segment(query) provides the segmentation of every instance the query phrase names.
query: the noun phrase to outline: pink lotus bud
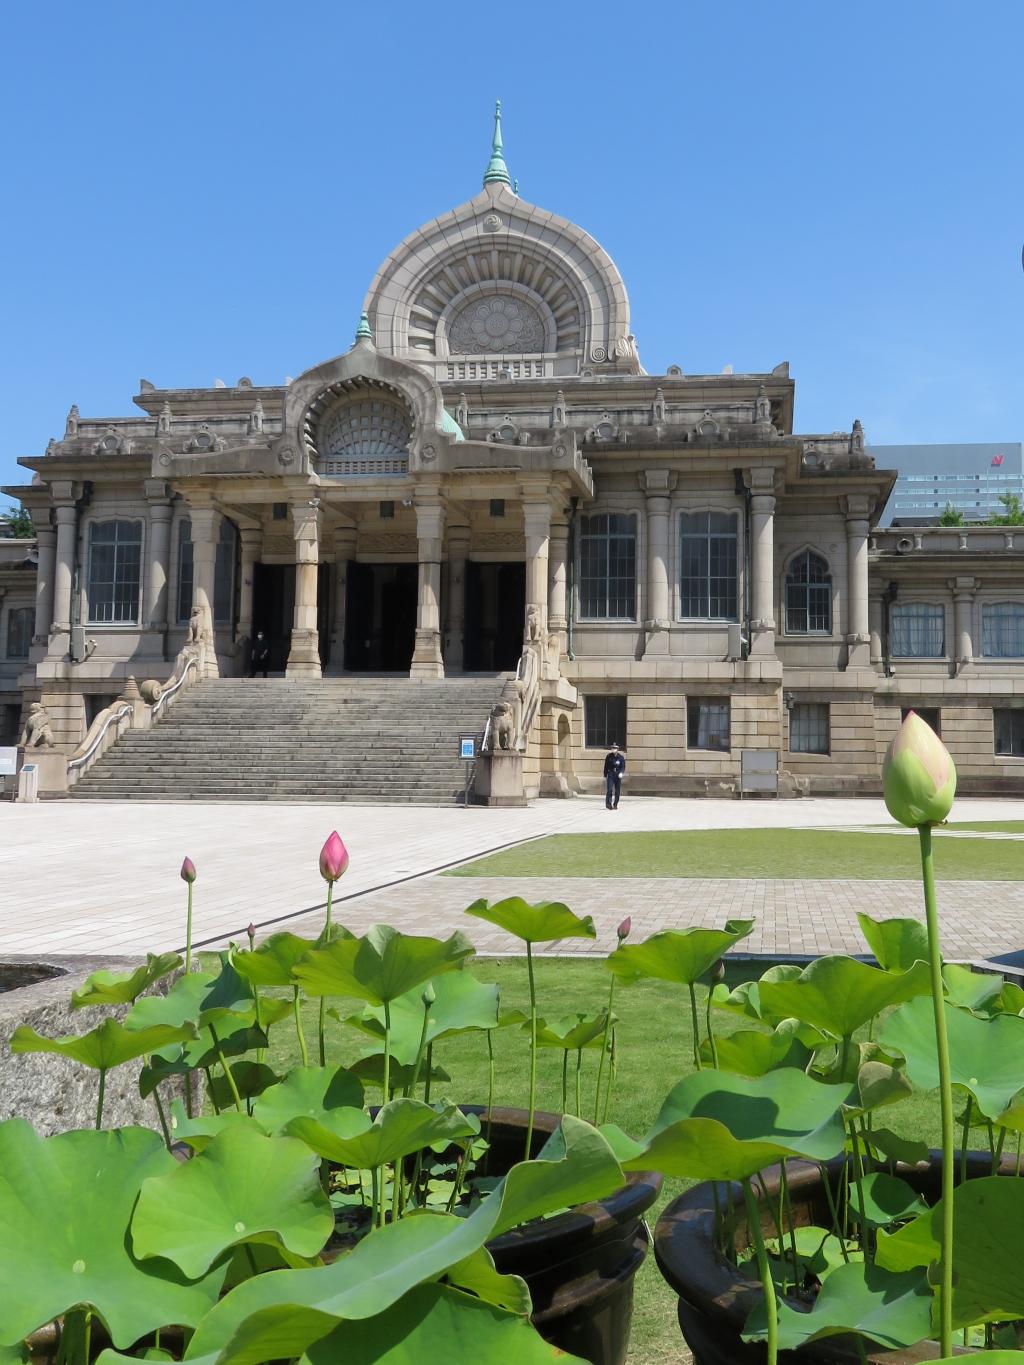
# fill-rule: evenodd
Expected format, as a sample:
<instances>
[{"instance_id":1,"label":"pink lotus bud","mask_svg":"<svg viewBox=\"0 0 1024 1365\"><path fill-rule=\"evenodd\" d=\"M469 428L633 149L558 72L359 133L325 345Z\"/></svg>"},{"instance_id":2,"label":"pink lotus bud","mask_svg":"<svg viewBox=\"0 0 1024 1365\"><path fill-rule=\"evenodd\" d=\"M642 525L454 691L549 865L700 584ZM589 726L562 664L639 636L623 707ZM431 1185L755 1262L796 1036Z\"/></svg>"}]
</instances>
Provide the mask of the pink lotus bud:
<instances>
[{"instance_id":1,"label":"pink lotus bud","mask_svg":"<svg viewBox=\"0 0 1024 1365\"><path fill-rule=\"evenodd\" d=\"M250 946L250 951L252 948L254 943L256 932L256 926L251 922L247 927L246 931Z\"/></svg>"},{"instance_id":2,"label":"pink lotus bud","mask_svg":"<svg viewBox=\"0 0 1024 1365\"><path fill-rule=\"evenodd\" d=\"M321 875L326 882L332 883L338 880L347 869L349 861L349 854L337 831L333 831L323 846L320 854L319 867Z\"/></svg>"},{"instance_id":3,"label":"pink lotus bud","mask_svg":"<svg viewBox=\"0 0 1024 1365\"><path fill-rule=\"evenodd\" d=\"M890 813L898 822L911 827L929 826L946 820L952 805L956 788L956 771L949 752L929 725L911 710L896 737L889 746L883 765L883 783L885 802Z\"/></svg>"},{"instance_id":4,"label":"pink lotus bud","mask_svg":"<svg viewBox=\"0 0 1024 1365\"><path fill-rule=\"evenodd\" d=\"M191 885L196 879L197 875L195 865L189 857L185 857L182 864L180 872L180 876L182 880Z\"/></svg>"},{"instance_id":5,"label":"pink lotus bud","mask_svg":"<svg viewBox=\"0 0 1024 1365\"><path fill-rule=\"evenodd\" d=\"M631 930L631 916L627 916L619 925L616 931L617 937L620 943L627 938Z\"/></svg>"}]
</instances>

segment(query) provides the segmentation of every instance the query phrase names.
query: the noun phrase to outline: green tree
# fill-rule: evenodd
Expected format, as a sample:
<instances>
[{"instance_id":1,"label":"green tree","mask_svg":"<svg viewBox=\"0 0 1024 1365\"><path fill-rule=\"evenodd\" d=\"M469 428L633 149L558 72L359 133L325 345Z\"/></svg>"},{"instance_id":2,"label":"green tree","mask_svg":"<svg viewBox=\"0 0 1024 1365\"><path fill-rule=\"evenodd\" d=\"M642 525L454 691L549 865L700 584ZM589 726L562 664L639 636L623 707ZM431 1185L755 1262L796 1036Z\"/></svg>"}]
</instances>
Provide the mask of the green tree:
<instances>
[{"instance_id":1,"label":"green tree","mask_svg":"<svg viewBox=\"0 0 1024 1365\"><path fill-rule=\"evenodd\" d=\"M954 506L951 502L947 502L945 507L939 518L939 524L942 526L950 526L959 527L965 525L965 519L962 510Z\"/></svg>"},{"instance_id":2,"label":"green tree","mask_svg":"<svg viewBox=\"0 0 1024 1365\"><path fill-rule=\"evenodd\" d=\"M1002 514L994 513L988 519L990 525L1024 525L1024 506L1019 495L1011 493L1005 493L997 499L1004 509Z\"/></svg>"},{"instance_id":3,"label":"green tree","mask_svg":"<svg viewBox=\"0 0 1024 1365\"><path fill-rule=\"evenodd\" d=\"M36 533L29 512L23 507L15 507L11 505L5 510L0 513L0 521L6 521L8 525L7 534L11 537L21 539L34 538Z\"/></svg>"}]
</instances>

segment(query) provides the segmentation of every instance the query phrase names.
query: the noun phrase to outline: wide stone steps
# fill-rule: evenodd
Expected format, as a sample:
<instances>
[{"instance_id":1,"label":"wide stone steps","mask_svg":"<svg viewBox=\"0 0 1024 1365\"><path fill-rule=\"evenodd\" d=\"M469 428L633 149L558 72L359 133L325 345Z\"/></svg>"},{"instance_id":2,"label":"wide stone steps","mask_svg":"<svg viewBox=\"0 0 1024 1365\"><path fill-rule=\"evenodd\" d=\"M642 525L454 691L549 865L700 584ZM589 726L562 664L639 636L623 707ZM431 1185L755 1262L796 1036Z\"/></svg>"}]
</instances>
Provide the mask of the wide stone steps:
<instances>
[{"instance_id":1,"label":"wide stone steps","mask_svg":"<svg viewBox=\"0 0 1024 1365\"><path fill-rule=\"evenodd\" d=\"M451 804L463 795L467 766L458 756L458 736L480 733L504 680L498 676L420 684L398 679L250 680L209 680L193 686L150 732L131 731L108 751L71 791L76 799L165 801L170 800L231 801L269 800L327 802Z\"/></svg>"}]
</instances>

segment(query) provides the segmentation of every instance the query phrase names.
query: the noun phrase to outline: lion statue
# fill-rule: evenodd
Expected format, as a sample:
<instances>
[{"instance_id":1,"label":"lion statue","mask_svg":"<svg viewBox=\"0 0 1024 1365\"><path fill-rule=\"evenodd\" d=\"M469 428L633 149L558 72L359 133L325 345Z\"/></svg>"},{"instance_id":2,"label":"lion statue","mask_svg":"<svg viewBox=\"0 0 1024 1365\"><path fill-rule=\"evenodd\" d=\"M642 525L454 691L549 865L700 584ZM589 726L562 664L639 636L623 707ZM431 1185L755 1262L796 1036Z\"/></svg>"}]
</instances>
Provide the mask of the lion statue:
<instances>
[{"instance_id":1,"label":"lion statue","mask_svg":"<svg viewBox=\"0 0 1024 1365\"><path fill-rule=\"evenodd\" d=\"M33 702L30 706L29 713L20 741L21 746L28 748L38 747L43 748L56 747L47 710L40 702Z\"/></svg>"}]
</instances>

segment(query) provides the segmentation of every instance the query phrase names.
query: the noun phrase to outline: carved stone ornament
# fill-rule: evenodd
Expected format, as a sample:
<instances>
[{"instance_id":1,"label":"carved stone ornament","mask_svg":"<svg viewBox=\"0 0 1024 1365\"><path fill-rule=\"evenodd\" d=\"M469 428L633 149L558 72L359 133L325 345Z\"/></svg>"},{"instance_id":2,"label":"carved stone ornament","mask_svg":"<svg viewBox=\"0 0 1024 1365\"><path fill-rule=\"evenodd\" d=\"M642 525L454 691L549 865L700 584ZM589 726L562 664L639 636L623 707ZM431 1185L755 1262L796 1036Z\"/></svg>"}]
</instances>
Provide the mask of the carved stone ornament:
<instances>
[{"instance_id":1,"label":"carved stone ornament","mask_svg":"<svg viewBox=\"0 0 1024 1365\"><path fill-rule=\"evenodd\" d=\"M170 465L172 461L171 454L164 452L158 456L158 461L161 466L166 467Z\"/></svg>"},{"instance_id":2,"label":"carved stone ornament","mask_svg":"<svg viewBox=\"0 0 1024 1365\"><path fill-rule=\"evenodd\" d=\"M512 713L512 707L508 701L499 700L492 707L490 713L491 722L488 734L486 751L491 753L501 750L509 751L513 749L515 740L515 728Z\"/></svg>"},{"instance_id":3,"label":"carved stone ornament","mask_svg":"<svg viewBox=\"0 0 1024 1365\"><path fill-rule=\"evenodd\" d=\"M635 338L632 334L617 338L614 345L613 354L615 359L638 359L638 352Z\"/></svg>"},{"instance_id":4,"label":"carved stone ornament","mask_svg":"<svg viewBox=\"0 0 1024 1365\"><path fill-rule=\"evenodd\" d=\"M555 459L561 461L567 459L569 452L568 446L563 442L557 442L553 448L553 455Z\"/></svg>"},{"instance_id":5,"label":"carved stone ornament","mask_svg":"<svg viewBox=\"0 0 1024 1365\"><path fill-rule=\"evenodd\" d=\"M537 643L541 637L541 609L536 603L526 605L525 613L524 634L524 643Z\"/></svg>"},{"instance_id":6,"label":"carved stone ornament","mask_svg":"<svg viewBox=\"0 0 1024 1365\"><path fill-rule=\"evenodd\" d=\"M430 463L436 460L437 456L437 450L432 444L426 444L421 451L421 459L425 462Z\"/></svg>"},{"instance_id":7,"label":"carved stone ornament","mask_svg":"<svg viewBox=\"0 0 1024 1365\"><path fill-rule=\"evenodd\" d=\"M558 428L566 425L567 417L566 405L563 391L559 390L556 394L552 410L552 414L551 423L553 427Z\"/></svg>"},{"instance_id":8,"label":"carved stone ornament","mask_svg":"<svg viewBox=\"0 0 1024 1365\"><path fill-rule=\"evenodd\" d=\"M295 459L295 452L292 447L286 446L281 449L278 453L278 460L280 464L287 467L293 463Z\"/></svg>"},{"instance_id":9,"label":"carved stone ornament","mask_svg":"<svg viewBox=\"0 0 1024 1365\"><path fill-rule=\"evenodd\" d=\"M448 326L448 349L454 354L504 353L517 354L543 352L545 344L545 327L541 315L532 304L513 296L490 295L482 298L478 297L461 306L454 314Z\"/></svg>"},{"instance_id":10,"label":"carved stone ornament","mask_svg":"<svg viewBox=\"0 0 1024 1365\"><path fill-rule=\"evenodd\" d=\"M702 416L698 421L695 428L696 436L703 437L718 436L721 430L720 425L713 415L711 409L705 409Z\"/></svg>"},{"instance_id":11,"label":"carved stone ornament","mask_svg":"<svg viewBox=\"0 0 1024 1365\"><path fill-rule=\"evenodd\" d=\"M850 441L850 452L853 454L863 454L865 446L865 439L863 427L860 420L856 419L853 424Z\"/></svg>"},{"instance_id":12,"label":"carved stone ornament","mask_svg":"<svg viewBox=\"0 0 1024 1365\"><path fill-rule=\"evenodd\" d=\"M159 699L163 691L163 685L158 681L154 679L148 679L139 684L138 690L143 701L151 705L155 704Z\"/></svg>"},{"instance_id":13,"label":"carved stone ornament","mask_svg":"<svg viewBox=\"0 0 1024 1365\"><path fill-rule=\"evenodd\" d=\"M620 429L610 413L605 412L599 422L587 431L586 438L592 441L607 441L616 439Z\"/></svg>"},{"instance_id":14,"label":"carved stone ornament","mask_svg":"<svg viewBox=\"0 0 1024 1365\"><path fill-rule=\"evenodd\" d=\"M264 429L264 412L261 399L257 398L255 405L249 416L249 430L251 434L261 433Z\"/></svg>"},{"instance_id":15,"label":"carved stone ornament","mask_svg":"<svg viewBox=\"0 0 1024 1365\"><path fill-rule=\"evenodd\" d=\"M518 443L520 436L520 428L510 414L506 414L501 423L488 434L488 441L509 444Z\"/></svg>"},{"instance_id":16,"label":"carved stone ornament","mask_svg":"<svg viewBox=\"0 0 1024 1365\"><path fill-rule=\"evenodd\" d=\"M652 423L657 426L666 422L666 407L663 389L659 386L656 391L655 398L652 407Z\"/></svg>"},{"instance_id":17,"label":"carved stone ornament","mask_svg":"<svg viewBox=\"0 0 1024 1365\"><path fill-rule=\"evenodd\" d=\"M455 420L464 433L468 428L469 412L467 395L463 392L459 396L456 412Z\"/></svg>"},{"instance_id":18,"label":"carved stone ornament","mask_svg":"<svg viewBox=\"0 0 1024 1365\"><path fill-rule=\"evenodd\" d=\"M78 434L80 412L77 404L73 404L68 413L66 421L65 439L76 437Z\"/></svg>"},{"instance_id":19,"label":"carved stone ornament","mask_svg":"<svg viewBox=\"0 0 1024 1365\"><path fill-rule=\"evenodd\" d=\"M157 431L159 435L165 435L169 433L171 429L172 416L169 402L165 402L162 407L157 419Z\"/></svg>"},{"instance_id":20,"label":"carved stone ornament","mask_svg":"<svg viewBox=\"0 0 1024 1365\"><path fill-rule=\"evenodd\" d=\"M498 214L494 213L490 213L485 216L482 223L482 228L484 232L492 233L500 230L503 225L502 220Z\"/></svg>"},{"instance_id":21,"label":"carved stone ornament","mask_svg":"<svg viewBox=\"0 0 1024 1365\"><path fill-rule=\"evenodd\" d=\"M108 426L106 432L95 445L94 454L101 455L122 453L122 442L113 426Z\"/></svg>"},{"instance_id":22,"label":"carved stone ornament","mask_svg":"<svg viewBox=\"0 0 1024 1365\"><path fill-rule=\"evenodd\" d=\"M591 348L591 359L597 363L602 363L606 361L608 357L607 349L603 346L597 345Z\"/></svg>"},{"instance_id":23,"label":"carved stone ornament","mask_svg":"<svg viewBox=\"0 0 1024 1365\"><path fill-rule=\"evenodd\" d=\"M32 702L20 740L21 746L27 748L52 748L56 746L50 723L48 712L41 702Z\"/></svg>"},{"instance_id":24,"label":"carved stone ornament","mask_svg":"<svg viewBox=\"0 0 1024 1365\"><path fill-rule=\"evenodd\" d=\"M185 445L185 453L203 453L213 451L216 447L215 438L207 423L203 423L198 431Z\"/></svg>"}]
</instances>

